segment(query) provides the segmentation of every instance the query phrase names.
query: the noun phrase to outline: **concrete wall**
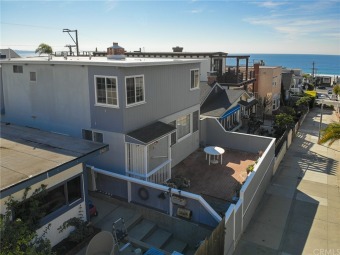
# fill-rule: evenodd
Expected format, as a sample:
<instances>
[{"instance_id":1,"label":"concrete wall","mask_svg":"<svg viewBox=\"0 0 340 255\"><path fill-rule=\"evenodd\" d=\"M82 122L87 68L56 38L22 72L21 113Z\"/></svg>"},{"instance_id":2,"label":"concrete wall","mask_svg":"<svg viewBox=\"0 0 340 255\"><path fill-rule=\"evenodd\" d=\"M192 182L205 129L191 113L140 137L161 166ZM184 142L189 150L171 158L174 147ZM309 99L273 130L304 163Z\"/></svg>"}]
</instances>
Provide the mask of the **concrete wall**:
<instances>
[{"instance_id":1,"label":"concrete wall","mask_svg":"<svg viewBox=\"0 0 340 255\"><path fill-rule=\"evenodd\" d=\"M4 102L6 113L2 117L2 121L14 123L20 125L29 126L49 131L67 134L77 137L82 137L81 128L90 128L89 93L88 86L87 67L77 66L47 65L33 64L23 65L23 73L13 73L13 64L2 64L3 72L3 82ZM37 82L30 82L30 72L36 72Z\"/></svg>"},{"instance_id":2,"label":"concrete wall","mask_svg":"<svg viewBox=\"0 0 340 255\"><path fill-rule=\"evenodd\" d=\"M110 196L117 197L126 201L151 208L158 211L168 214L171 216L177 217L177 208L182 207L170 202L170 198L167 187L151 183L147 183L143 181L139 183L132 181L125 181L126 177L121 176L120 178L111 176L109 174L96 173L95 172L98 192L99 191ZM185 208L192 212L191 222L197 223L213 227L217 226L218 222L214 217L204 206L198 199L194 199L193 197L200 197L184 191L181 192L181 197L186 200ZM179 196L178 190L172 188L172 195ZM160 196L163 192L164 197ZM140 190L144 188L144 192ZM146 197L142 195L146 193ZM117 174L110 174L113 175Z\"/></svg>"},{"instance_id":3,"label":"concrete wall","mask_svg":"<svg viewBox=\"0 0 340 255\"><path fill-rule=\"evenodd\" d=\"M259 150L264 151L268 146L273 139L261 136L245 134L234 132L230 132L224 131L218 122L214 119L205 119L200 122L201 128L200 133L201 131L200 138L200 143L207 145L212 145L250 152L253 153L258 153Z\"/></svg>"}]
</instances>

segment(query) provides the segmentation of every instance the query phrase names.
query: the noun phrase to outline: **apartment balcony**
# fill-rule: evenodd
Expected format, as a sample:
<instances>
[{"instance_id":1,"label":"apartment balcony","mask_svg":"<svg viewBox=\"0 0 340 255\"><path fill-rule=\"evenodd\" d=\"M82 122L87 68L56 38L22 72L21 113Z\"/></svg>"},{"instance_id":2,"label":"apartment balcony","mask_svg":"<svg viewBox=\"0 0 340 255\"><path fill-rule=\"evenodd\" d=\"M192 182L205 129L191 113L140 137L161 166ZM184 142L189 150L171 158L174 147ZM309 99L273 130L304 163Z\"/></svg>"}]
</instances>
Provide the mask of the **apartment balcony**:
<instances>
[{"instance_id":1,"label":"apartment balcony","mask_svg":"<svg viewBox=\"0 0 340 255\"><path fill-rule=\"evenodd\" d=\"M225 73L217 77L217 81L222 85L227 86L242 86L247 85L254 82L255 80L255 72L253 71L243 71L234 67L228 67Z\"/></svg>"}]
</instances>

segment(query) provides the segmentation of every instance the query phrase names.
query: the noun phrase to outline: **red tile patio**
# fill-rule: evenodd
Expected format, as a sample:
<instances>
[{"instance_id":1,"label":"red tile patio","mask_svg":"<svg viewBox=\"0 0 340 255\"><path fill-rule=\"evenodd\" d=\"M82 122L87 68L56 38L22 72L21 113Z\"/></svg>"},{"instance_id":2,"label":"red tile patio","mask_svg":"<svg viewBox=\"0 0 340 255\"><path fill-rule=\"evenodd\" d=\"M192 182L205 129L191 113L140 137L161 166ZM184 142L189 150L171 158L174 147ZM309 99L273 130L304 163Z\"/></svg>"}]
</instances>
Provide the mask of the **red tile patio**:
<instances>
[{"instance_id":1,"label":"red tile patio","mask_svg":"<svg viewBox=\"0 0 340 255\"><path fill-rule=\"evenodd\" d=\"M235 191L239 183L244 182L247 176L246 170L247 166L254 163L258 157L258 154L224 148L225 152L223 155L223 162L221 166L220 161L216 164L208 164L208 160L206 160L206 156L202 148L200 148L173 168L172 169L172 177L178 176L182 176L190 180L190 188L186 188L183 190L196 194L230 202L235 194Z\"/></svg>"}]
</instances>

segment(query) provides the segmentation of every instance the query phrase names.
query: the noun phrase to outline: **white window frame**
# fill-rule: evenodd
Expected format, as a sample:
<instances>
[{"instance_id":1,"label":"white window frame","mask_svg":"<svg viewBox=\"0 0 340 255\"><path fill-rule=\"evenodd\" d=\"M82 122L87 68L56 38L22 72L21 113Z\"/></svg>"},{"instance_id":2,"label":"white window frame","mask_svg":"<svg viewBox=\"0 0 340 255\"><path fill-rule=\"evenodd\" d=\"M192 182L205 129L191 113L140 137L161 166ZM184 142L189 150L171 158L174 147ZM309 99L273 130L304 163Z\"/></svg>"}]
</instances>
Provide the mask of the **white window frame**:
<instances>
[{"instance_id":1,"label":"white window frame","mask_svg":"<svg viewBox=\"0 0 340 255\"><path fill-rule=\"evenodd\" d=\"M94 80L95 98L95 106L108 107L115 108L119 108L119 101L118 84L118 78L115 76L96 75L94 75L94 76ZM105 80L105 88L106 102L108 97L107 92L107 84L106 79L108 78L117 80L116 81L116 90L117 104L102 103L97 101L98 100L97 95L97 78L104 78Z\"/></svg>"},{"instance_id":2,"label":"white window frame","mask_svg":"<svg viewBox=\"0 0 340 255\"><path fill-rule=\"evenodd\" d=\"M193 91L191 90L195 90L199 89L200 80L200 76L199 69L190 69L190 90ZM194 72L198 71L196 72L198 72L197 78L197 82L195 79L195 73L194 74L194 87L192 87L192 72Z\"/></svg>"},{"instance_id":3,"label":"white window frame","mask_svg":"<svg viewBox=\"0 0 340 255\"><path fill-rule=\"evenodd\" d=\"M125 92L126 106L127 108L142 104L146 103L145 98L146 98L145 87L145 82L144 75L142 74L139 75L125 76ZM132 78L134 78L134 84L135 94L135 98L137 97L136 92L136 87L135 78L139 78L137 77L142 77L143 83L142 90L143 88L143 100L141 101L136 102L128 104L127 85L127 79Z\"/></svg>"}]
</instances>

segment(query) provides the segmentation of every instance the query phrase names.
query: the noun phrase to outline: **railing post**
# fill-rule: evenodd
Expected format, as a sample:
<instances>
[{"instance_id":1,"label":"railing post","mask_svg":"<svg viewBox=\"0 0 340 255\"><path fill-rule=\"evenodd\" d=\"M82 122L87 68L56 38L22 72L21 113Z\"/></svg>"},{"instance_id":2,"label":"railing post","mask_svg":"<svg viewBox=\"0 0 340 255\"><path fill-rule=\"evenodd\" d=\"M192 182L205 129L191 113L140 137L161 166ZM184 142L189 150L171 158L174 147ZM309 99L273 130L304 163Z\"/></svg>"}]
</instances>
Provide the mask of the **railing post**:
<instances>
[{"instance_id":1,"label":"railing post","mask_svg":"<svg viewBox=\"0 0 340 255\"><path fill-rule=\"evenodd\" d=\"M131 200L131 183L129 180L127 183L127 187L128 191L127 189L128 193L128 201L130 204Z\"/></svg>"}]
</instances>

